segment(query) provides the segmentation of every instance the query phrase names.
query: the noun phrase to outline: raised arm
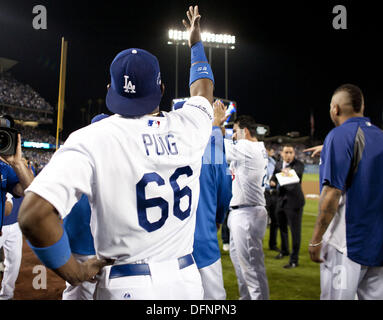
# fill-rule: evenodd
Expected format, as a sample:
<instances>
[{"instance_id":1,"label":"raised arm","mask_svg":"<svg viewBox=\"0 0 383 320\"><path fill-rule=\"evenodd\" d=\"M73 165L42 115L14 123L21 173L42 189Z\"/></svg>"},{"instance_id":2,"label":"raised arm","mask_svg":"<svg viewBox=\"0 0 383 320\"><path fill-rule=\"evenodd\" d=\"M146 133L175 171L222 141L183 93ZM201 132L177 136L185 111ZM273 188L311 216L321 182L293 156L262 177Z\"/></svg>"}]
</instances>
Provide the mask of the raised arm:
<instances>
[{"instance_id":1,"label":"raised arm","mask_svg":"<svg viewBox=\"0 0 383 320\"><path fill-rule=\"evenodd\" d=\"M19 181L14 187L11 191L14 195L19 196L24 196L24 190L30 185L34 178L33 172L28 167L25 163L24 159L22 158L21 141L21 137L18 133L18 140L17 144L16 153L13 155L8 156L4 156L1 158L4 162L9 164L14 170Z\"/></svg>"},{"instance_id":2,"label":"raised arm","mask_svg":"<svg viewBox=\"0 0 383 320\"><path fill-rule=\"evenodd\" d=\"M190 79L189 83L190 89L190 96L204 96L212 105L213 101L214 79L212 71L205 54L203 45L201 41L200 22L201 16L198 10L198 6L193 7L191 5L186 13L188 19L188 23L184 18L182 21L189 34L189 45L191 49L191 60Z\"/></svg>"},{"instance_id":3,"label":"raised arm","mask_svg":"<svg viewBox=\"0 0 383 320\"><path fill-rule=\"evenodd\" d=\"M323 145L320 145L316 146L303 150L303 152L312 152L311 157L315 157L316 155L320 155L321 152L323 148Z\"/></svg>"}]
</instances>

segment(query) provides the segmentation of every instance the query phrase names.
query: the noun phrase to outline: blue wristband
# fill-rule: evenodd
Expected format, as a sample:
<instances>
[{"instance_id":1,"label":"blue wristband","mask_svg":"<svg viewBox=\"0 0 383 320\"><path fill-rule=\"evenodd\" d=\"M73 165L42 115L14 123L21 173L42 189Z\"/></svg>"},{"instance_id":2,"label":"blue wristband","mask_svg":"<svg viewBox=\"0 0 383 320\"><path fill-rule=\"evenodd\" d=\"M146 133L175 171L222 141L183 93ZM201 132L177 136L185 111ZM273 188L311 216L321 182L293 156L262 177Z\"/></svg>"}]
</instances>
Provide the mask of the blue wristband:
<instances>
[{"instance_id":1,"label":"blue wristband","mask_svg":"<svg viewBox=\"0 0 383 320\"><path fill-rule=\"evenodd\" d=\"M71 251L67 234L63 229L63 234L60 240L51 246L47 247L39 248L32 246L28 240L27 242L28 244L40 260L46 266L51 269L57 269L67 263L67 262L71 256Z\"/></svg>"},{"instance_id":2,"label":"blue wristband","mask_svg":"<svg viewBox=\"0 0 383 320\"><path fill-rule=\"evenodd\" d=\"M190 87L192 83L199 79L201 79L205 78L210 79L213 83L214 85L214 78L213 73L211 67L207 62L202 62L204 63L198 63L191 66L190 70L189 87Z\"/></svg>"},{"instance_id":3,"label":"blue wristband","mask_svg":"<svg viewBox=\"0 0 383 320\"><path fill-rule=\"evenodd\" d=\"M208 62L208 59L207 59L205 54L204 47L201 41L200 41L196 43L191 47L191 63L192 65L197 62Z\"/></svg>"}]
</instances>

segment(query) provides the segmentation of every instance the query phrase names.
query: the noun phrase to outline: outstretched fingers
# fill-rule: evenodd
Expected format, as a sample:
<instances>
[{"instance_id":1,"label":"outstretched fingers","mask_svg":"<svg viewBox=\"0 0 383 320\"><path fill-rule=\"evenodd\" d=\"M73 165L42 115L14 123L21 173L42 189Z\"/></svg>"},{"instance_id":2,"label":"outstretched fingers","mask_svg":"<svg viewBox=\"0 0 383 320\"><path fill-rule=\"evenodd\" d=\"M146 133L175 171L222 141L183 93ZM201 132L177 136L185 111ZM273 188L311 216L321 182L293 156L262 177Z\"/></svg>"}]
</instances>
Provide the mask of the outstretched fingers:
<instances>
[{"instance_id":1,"label":"outstretched fingers","mask_svg":"<svg viewBox=\"0 0 383 320\"><path fill-rule=\"evenodd\" d=\"M190 29L190 25L188 23L184 18L182 21L182 22L186 29L189 30Z\"/></svg>"},{"instance_id":2,"label":"outstretched fingers","mask_svg":"<svg viewBox=\"0 0 383 320\"><path fill-rule=\"evenodd\" d=\"M201 16L199 15L198 6L195 6L194 9L191 5L186 13L189 23L184 19L182 21L183 25L189 30L190 28L194 26L198 26Z\"/></svg>"}]
</instances>

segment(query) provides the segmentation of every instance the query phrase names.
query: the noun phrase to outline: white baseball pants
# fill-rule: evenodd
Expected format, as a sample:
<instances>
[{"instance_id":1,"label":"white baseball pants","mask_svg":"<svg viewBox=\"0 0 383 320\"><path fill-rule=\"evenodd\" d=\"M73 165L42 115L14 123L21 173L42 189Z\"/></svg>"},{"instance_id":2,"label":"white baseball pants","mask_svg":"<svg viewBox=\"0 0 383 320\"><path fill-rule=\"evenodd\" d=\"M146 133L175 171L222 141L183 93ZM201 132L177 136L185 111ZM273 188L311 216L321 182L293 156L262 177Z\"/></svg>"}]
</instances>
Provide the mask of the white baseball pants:
<instances>
[{"instance_id":1,"label":"white baseball pants","mask_svg":"<svg viewBox=\"0 0 383 320\"><path fill-rule=\"evenodd\" d=\"M96 300L202 300L204 295L200 274L195 263L180 270L177 258L169 261L148 263L151 275L127 276L109 279L111 266L104 267L100 276L98 276L98 282L96 286L95 297Z\"/></svg>"},{"instance_id":2,"label":"white baseball pants","mask_svg":"<svg viewBox=\"0 0 383 320\"><path fill-rule=\"evenodd\" d=\"M81 285L75 286L72 285L67 282L66 283L66 289L63 291L62 300L93 300L94 298L94 294L96 286L96 283L93 283L85 281L86 282L81 283ZM93 255L81 255L73 253L72 254L76 260L80 263L82 263L95 256Z\"/></svg>"},{"instance_id":3,"label":"white baseball pants","mask_svg":"<svg viewBox=\"0 0 383 320\"><path fill-rule=\"evenodd\" d=\"M320 264L320 270L321 300L353 300L357 298L360 300L383 300L383 267L371 267L363 266L351 260L345 255L329 244L323 242L321 255L324 262Z\"/></svg>"},{"instance_id":4,"label":"white baseball pants","mask_svg":"<svg viewBox=\"0 0 383 320\"><path fill-rule=\"evenodd\" d=\"M203 300L226 300L226 292L224 286L221 259L218 259L217 261L210 265L203 268L199 269L200 274L204 291L204 295Z\"/></svg>"},{"instance_id":5,"label":"white baseball pants","mask_svg":"<svg viewBox=\"0 0 383 320\"><path fill-rule=\"evenodd\" d=\"M228 226L230 230L230 256L236 272L240 296L240 300L265 300L269 299L269 291L268 284L264 262L263 241L267 226L267 212L264 206L254 206L241 208L230 211L228 219Z\"/></svg>"},{"instance_id":6,"label":"white baseball pants","mask_svg":"<svg viewBox=\"0 0 383 320\"><path fill-rule=\"evenodd\" d=\"M11 299L14 297L15 284L18 277L22 256L22 250L23 242L22 233L17 222L15 224L3 226L2 231L3 234L0 238L0 248L3 247L4 249L4 263L5 269L3 275L3 279L1 285L0 296L0 300Z\"/></svg>"}]
</instances>

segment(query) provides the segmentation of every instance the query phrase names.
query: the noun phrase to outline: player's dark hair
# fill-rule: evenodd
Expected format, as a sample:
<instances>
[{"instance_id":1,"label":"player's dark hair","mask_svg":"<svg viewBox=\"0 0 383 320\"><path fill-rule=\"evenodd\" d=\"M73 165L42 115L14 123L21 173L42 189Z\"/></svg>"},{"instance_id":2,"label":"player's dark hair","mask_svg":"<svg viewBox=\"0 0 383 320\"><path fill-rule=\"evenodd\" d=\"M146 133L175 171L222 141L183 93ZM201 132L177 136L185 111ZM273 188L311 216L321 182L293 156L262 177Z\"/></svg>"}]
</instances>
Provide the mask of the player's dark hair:
<instances>
[{"instance_id":1,"label":"player's dark hair","mask_svg":"<svg viewBox=\"0 0 383 320\"><path fill-rule=\"evenodd\" d=\"M359 113L361 110L363 103L364 99L363 94L360 88L352 84L346 84L339 86L335 91L333 95L334 95L339 92L347 92L350 98L350 103L354 111L354 112Z\"/></svg>"},{"instance_id":2,"label":"player's dark hair","mask_svg":"<svg viewBox=\"0 0 383 320\"><path fill-rule=\"evenodd\" d=\"M283 148L288 147L289 148L293 148L295 151L295 147L290 143L284 143L282 146L282 151L283 149Z\"/></svg>"},{"instance_id":3,"label":"player's dark hair","mask_svg":"<svg viewBox=\"0 0 383 320\"><path fill-rule=\"evenodd\" d=\"M248 115L242 115L238 117L237 118L234 122L236 124L238 124L239 128L243 129L246 128L249 130L250 134L252 137L256 137L257 135L257 130L256 132L257 126L257 125L254 118L252 116Z\"/></svg>"}]
</instances>

